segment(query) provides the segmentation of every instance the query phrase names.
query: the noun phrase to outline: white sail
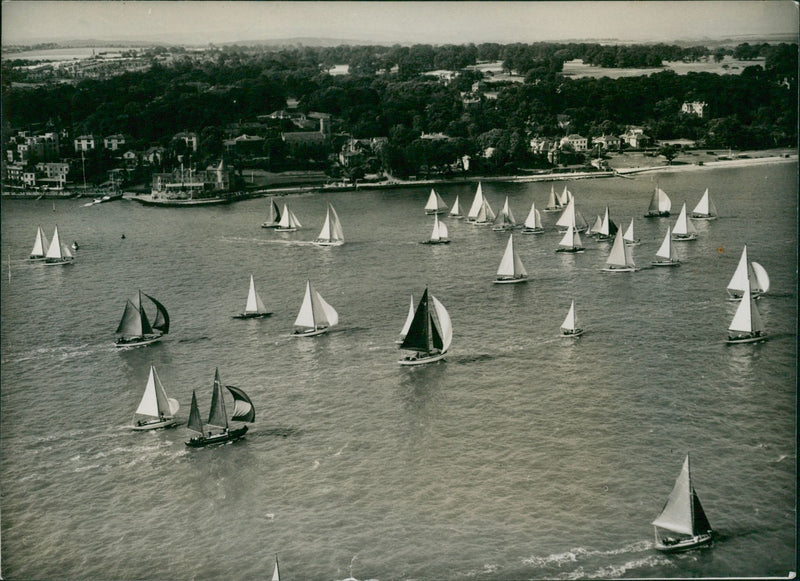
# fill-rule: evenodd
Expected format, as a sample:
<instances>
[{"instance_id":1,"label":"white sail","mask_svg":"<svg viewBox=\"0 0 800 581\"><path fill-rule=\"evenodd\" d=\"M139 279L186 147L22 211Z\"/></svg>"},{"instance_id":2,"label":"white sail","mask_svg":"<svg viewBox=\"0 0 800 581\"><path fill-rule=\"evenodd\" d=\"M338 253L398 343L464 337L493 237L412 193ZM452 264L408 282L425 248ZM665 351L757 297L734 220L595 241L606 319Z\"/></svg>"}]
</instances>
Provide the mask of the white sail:
<instances>
[{"instance_id":1,"label":"white sail","mask_svg":"<svg viewBox=\"0 0 800 581\"><path fill-rule=\"evenodd\" d=\"M526 228L533 229L537 229L542 228L541 220L541 216L539 212L535 207L535 202L531 204L531 208L525 220L524 225Z\"/></svg>"},{"instance_id":2,"label":"white sail","mask_svg":"<svg viewBox=\"0 0 800 581\"><path fill-rule=\"evenodd\" d=\"M604 216L598 233L608 237L610 230L609 209L606 205Z\"/></svg>"},{"instance_id":3,"label":"white sail","mask_svg":"<svg viewBox=\"0 0 800 581\"><path fill-rule=\"evenodd\" d=\"M648 210L649 213L658 213L669 212L671 208L671 201L665 192L657 186L651 200Z\"/></svg>"},{"instance_id":4,"label":"white sail","mask_svg":"<svg viewBox=\"0 0 800 581\"><path fill-rule=\"evenodd\" d=\"M754 276L751 280L751 287L757 292L762 294L767 292L770 287L770 279L764 267L755 261L754 261L750 263Z\"/></svg>"},{"instance_id":5,"label":"white sail","mask_svg":"<svg viewBox=\"0 0 800 581\"><path fill-rule=\"evenodd\" d=\"M459 196L457 195L453 205L450 211L449 215L453 217L460 217L461 215L461 210L459 204Z\"/></svg>"},{"instance_id":6,"label":"white sail","mask_svg":"<svg viewBox=\"0 0 800 581\"><path fill-rule=\"evenodd\" d=\"M272 581L280 581L280 577L278 560L276 555L274 568L273 573L271 580Z\"/></svg>"},{"instance_id":7,"label":"white sail","mask_svg":"<svg viewBox=\"0 0 800 581\"><path fill-rule=\"evenodd\" d=\"M158 418L162 416L171 417L175 415L180 407L178 401L172 398L168 398L154 367L151 365L148 379L144 393L135 414Z\"/></svg>"},{"instance_id":8,"label":"white sail","mask_svg":"<svg viewBox=\"0 0 800 581\"><path fill-rule=\"evenodd\" d=\"M575 204L574 197L571 197L564 210L559 218L556 223L557 226L560 226L565 228L571 225L576 226Z\"/></svg>"},{"instance_id":9,"label":"white sail","mask_svg":"<svg viewBox=\"0 0 800 581\"><path fill-rule=\"evenodd\" d=\"M552 210L557 209L561 207L560 199L555 193L553 184L551 187L547 205L545 209L548 210Z\"/></svg>"},{"instance_id":10,"label":"white sail","mask_svg":"<svg viewBox=\"0 0 800 581\"><path fill-rule=\"evenodd\" d=\"M689 535L695 535L693 520L693 491L691 483L688 454L680 473L664 507L652 524L658 527L674 532Z\"/></svg>"},{"instance_id":11,"label":"white sail","mask_svg":"<svg viewBox=\"0 0 800 581\"><path fill-rule=\"evenodd\" d=\"M253 276L251 274L250 279L250 283L248 295L245 310L245 314L262 313L266 311L264 304L255 289Z\"/></svg>"},{"instance_id":12,"label":"white sail","mask_svg":"<svg viewBox=\"0 0 800 581\"><path fill-rule=\"evenodd\" d=\"M446 224L438 219L438 215L434 215L434 224L433 229L430 240L433 242L437 242L448 239L448 230Z\"/></svg>"},{"instance_id":13,"label":"white sail","mask_svg":"<svg viewBox=\"0 0 800 581\"><path fill-rule=\"evenodd\" d=\"M478 222L490 222L494 221L496 217L495 213L491 207L488 200L484 196L478 218L475 220ZM483 219L480 218L483 217Z\"/></svg>"},{"instance_id":14,"label":"white sail","mask_svg":"<svg viewBox=\"0 0 800 581\"><path fill-rule=\"evenodd\" d=\"M297 228L302 227L299 221L291 210L284 203L284 207L280 222L278 224L278 228L283 229Z\"/></svg>"},{"instance_id":15,"label":"white sail","mask_svg":"<svg viewBox=\"0 0 800 581\"><path fill-rule=\"evenodd\" d=\"M473 201L467 216L468 220L473 221L477 218L478 214L482 207L484 199L482 191L482 186L480 182L479 183Z\"/></svg>"},{"instance_id":16,"label":"white sail","mask_svg":"<svg viewBox=\"0 0 800 581\"><path fill-rule=\"evenodd\" d=\"M34 245L30 255L31 258L40 258L45 257L46 253L49 246L49 243L45 234L41 227L37 227L37 232Z\"/></svg>"},{"instance_id":17,"label":"white sail","mask_svg":"<svg viewBox=\"0 0 800 581\"><path fill-rule=\"evenodd\" d=\"M504 254L497 272L497 277L514 278L519 278L526 277L527 273L519 257L514 248L513 235L510 235Z\"/></svg>"},{"instance_id":18,"label":"white sail","mask_svg":"<svg viewBox=\"0 0 800 581\"><path fill-rule=\"evenodd\" d=\"M582 248L582 242L579 234L574 226L570 225L558 245L568 248Z\"/></svg>"},{"instance_id":19,"label":"white sail","mask_svg":"<svg viewBox=\"0 0 800 581\"><path fill-rule=\"evenodd\" d=\"M516 225L516 222L512 212L509 206L508 196L506 196L503 207L497 216L495 221L501 221L509 224L513 226Z\"/></svg>"},{"instance_id":20,"label":"white sail","mask_svg":"<svg viewBox=\"0 0 800 581\"><path fill-rule=\"evenodd\" d=\"M632 243L635 242L634 233L634 222L632 218L630 223L623 236L624 241Z\"/></svg>"},{"instance_id":21,"label":"white sail","mask_svg":"<svg viewBox=\"0 0 800 581\"><path fill-rule=\"evenodd\" d=\"M326 324L329 326L333 326L337 324L339 319L337 311L328 303L323 298L319 293L315 291L316 297L322 311L321 316L315 314L315 318L317 319L317 324Z\"/></svg>"},{"instance_id":22,"label":"white sail","mask_svg":"<svg viewBox=\"0 0 800 581\"><path fill-rule=\"evenodd\" d=\"M730 291L737 291L742 292L746 289L749 289L751 279L748 270L751 268L748 261L747 254L747 247L746 244L743 248L737 267L733 275L728 284L727 289Z\"/></svg>"},{"instance_id":23,"label":"white sail","mask_svg":"<svg viewBox=\"0 0 800 581\"><path fill-rule=\"evenodd\" d=\"M595 234L599 232L602 226L603 218L599 215L597 215L595 221L592 226L588 229L587 233L590 234Z\"/></svg>"},{"instance_id":24,"label":"white sail","mask_svg":"<svg viewBox=\"0 0 800 581\"><path fill-rule=\"evenodd\" d=\"M564 206L572 199L572 195L570 191L568 189L566 183L565 185L562 193L559 197L559 201L562 206Z\"/></svg>"},{"instance_id":25,"label":"white sail","mask_svg":"<svg viewBox=\"0 0 800 581\"><path fill-rule=\"evenodd\" d=\"M756 306L749 288L746 288L741 301L738 306L733 319L728 329L733 332L746 333L750 333L758 331L763 331L764 327L758 310Z\"/></svg>"},{"instance_id":26,"label":"white sail","mask_svg":"<svg viewBox=\"0 0 800 581\"><path fill-rule=\"evenodd\" d=\"M312 288L310 282L308 280L303 301L300 310L296 319L294 325L299 327L316 328L316 323L314 317L314 309L312 303Z\"/></svg>"},{"instance_id":27,"label":"white sail","mask_svg":"<svg viewBox=\"0 0 800 581\"><path fill-rule=\"evenodd\" d=\"M706 188L704 193L700 200L693 210L692 215L694 217L714 217L718 214L716 208L710 197L708 188Z\"/></svg>"},{"instance_id":28,"label":"white sail","mask_svg":"<svg viewBox=\"0 0 800 581\"><path fill-rule=\"evenodd\" d=\"M635 267L630 247L624 244L621 231L618 230L609 256L605 263L612 267L631 268Z\"/></svg>"},{"instance_id":29,"label":"white sail","mask_svg":"<svg viewBox=\"0 0 800 581\"><path fill-rule=\"evenodd\" d=\"M570 308L561 326L561 329L572 331L576 329L577 325L577 321L575 313L574 300L572 300Z\"/></svg>"},{"instance_id":30,"label":"white sail","mask_svg":"<svg viewBox=\"0 0 800 581\"><path fill-rule=\"evenodd\" d=\"M49 246L46 254L46 258L51 259L57 259L59 260L63 258L62 251L62 246L60 242L58 231L58 227L56 225L54 232L53 237Z\"/></svg>"},{"instance_id":31,"label":"white sail","mask_svg":"<svg viewBox=\"0 0 800 581\"><path fill-rule=\"evenodd\" d=\"M325 221L318 237L314 242L332 245L338 245L344 243L344 238L342 228L336 212L332 205L329 203L327 208Z\"/></svg>"},{"instance_id":32,"label":"white sail","mask_svg":"<svg viewBox=\"0 0 800 581\"><path fill-rule=\"evenodd\" d=\"M405 322L401 330L400 334L401 338L405 338L407 334L413 319L415 313L415 309L413 297L413 293L411 296L409 311Z\"/></svg>"},{"instance_id":33,"label":"white sail","mask_svg":"<svg viewBox=\"0 0 800 581\"><path fill-rule=\"evenodd\" d=\"M666 235L661 245L656 253L656 256L664 260L675 261L677 260L677 256L675 248L671 243L672 242L671 235L671 230L668 225Z\"/></svg>"},{"instance_id":34,"label":"white sail","mask_svg":"<svg viewBox=\"0 0 800 581\"><path fill-rule=\"evenodd\" d=\"M431 297L439 323L443 345L441 350L443 354L448 350L452 340L453 333L452 324L448 312L439 300L431 294Z\"/></svg>"},{"instance_id":35,"label":"white sail","mask_svg":"<svg viewBox=\"0 0 800 581\"><path fill-rule=\"evenodd\" d=\"M673 230L673 234L680 236L689 236L696 233L696 230L693 224L689 221L687 217L686 204L684 203Z\"/></svg>"},{"instance_id":36,"label":"white sail","mask_svg":"<svg viewBox=\"0 0 800 581\"><path fill-rule=\"evenodd\" d=\"M432 188L427 202L425 206L426 213L440 213L446 211L448 207L439 194Z\"/></svg>"}]
</instances>

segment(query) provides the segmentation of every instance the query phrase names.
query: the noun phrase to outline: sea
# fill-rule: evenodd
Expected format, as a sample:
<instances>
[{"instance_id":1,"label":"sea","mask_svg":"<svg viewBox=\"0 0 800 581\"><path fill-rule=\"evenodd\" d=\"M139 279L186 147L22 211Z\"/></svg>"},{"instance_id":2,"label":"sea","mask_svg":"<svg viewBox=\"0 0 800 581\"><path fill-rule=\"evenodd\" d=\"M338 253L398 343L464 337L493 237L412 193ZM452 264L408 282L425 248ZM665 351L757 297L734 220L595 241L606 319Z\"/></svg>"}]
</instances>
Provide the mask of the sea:
<instances>
[{"instance_id":1,"label":"sea","mask_svg":"<svg viewBox=\"0 0 800 581\"><path fill-rule=\"evenodd\" d=\"M124 200L84 207L86 200L2 200L2 268L1 508L3 578L18 580L250 580L270 578L277 554L283 580L474 580L789 577L796 571L797 255L798 164L793 162L678 172L653 172L622 178L523 183L483 182L483 192L497 212L507 196L517 222L523 221L532 203L543 210L551 188L568 187L587 221L606 211L623 230L634 219L636 273L601 273L612 244L584 237L585 254L557 253L556 213L542 213L545 234L512 236L529 277L525 285L492 284L510 234L446 217L452 244L424 246L434 223L423 209L431 187L281 196L304 226L293 234L264 229L270 199L258 198L222 206L159 209ZM688 453L696 491L717 534L713 547L670 556L654 550L652 521L663 507ZM193 391L203 415L208 414L215 368L225 384L240 386L253 400L257 417L243 441L212 448L189 449L187 421ZM426 287L450 312L454 338L445 361L417 367L400 367L397 340L412 296L417 302ZM738 303L727 300L726 288L746 243L749 257L767 269L772 286L756 304L770 338L764 344L726 345L725 338ZM119 350L112 343L127 300L140 289L165 304L172 326L160 344ZM697 222L698 240L676 244L682 266L654 269L649 265L684 201L690 212L707 187L720 213L717 221ZM152 433L130 430L142 392L153 364L169 396L179 400L181 426ZM315 339L290 336L308 280L339 313L339 325ZM38 225L80 245L71 266L47 266L27 262ZM329 201L339 213L346 241L340 248L314 246ZM478 183L467 181L434 186L447 203L469 208ZM251 274L271 318L234 320L244 308ZM643 218L656 185L673 199L671 218ZM559 329L573 299L583 337L560 338Z\"/></svg>"}]
</instances>

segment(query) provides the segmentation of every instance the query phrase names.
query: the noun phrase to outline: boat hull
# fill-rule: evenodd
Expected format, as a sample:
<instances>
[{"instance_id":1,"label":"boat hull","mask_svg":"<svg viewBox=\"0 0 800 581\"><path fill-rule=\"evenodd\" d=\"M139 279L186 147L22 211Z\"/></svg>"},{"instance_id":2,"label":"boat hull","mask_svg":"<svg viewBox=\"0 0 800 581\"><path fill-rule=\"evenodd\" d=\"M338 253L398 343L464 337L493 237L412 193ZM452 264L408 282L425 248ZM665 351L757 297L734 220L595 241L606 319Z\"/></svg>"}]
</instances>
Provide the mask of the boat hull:
<instances>
[{"instance_id":1,"label":"boat hull","mask_svg":"<svg viewBox=\"0 0 800 581\"><path fill-rule=\"evenodd\" d=\"M695 220L705 221L709 221L717 219L717 216L701 215L692 215L691 214L690 219Z\"/></svg>"},{"instance_id":2,"label":"boat hull","mask_svg":"<svg viewBox=\"0 0 800 581\"><path fill-rule=\"evenodd\" d=\"M332 242L328 241L316 241L316 240L312 243L317 246L327 247L336 246L340 246L344 244L344 242L342 241L336 241Z\"/></svg>"},{"instance_id":3,"label":"boat hull","mask_svg":"<svg viewBox=\"0 0 800 581\"><path fill-rule=\"evenodd\" d=\"M442 215L446 213L447 211L446 209L442 209L440 210L426 210L426 215Z\"/></svg>"},{"instance_id":4,"label":"boat hull","mask_svg":"<svg viewBox=\"0 0 800 581\"><path fill-rule=\"evenodd\" d=\"M156 335L158 336L144 337L127 340L117 340L114 345L118 348L135 347L143 346L151 344L160 341L164 335Z\"/></svg>"},{"instance_id":5,"label":"boat hull","mask_svg":"<svg viewBox=\"0 0 800 581\"><path fill-rule=\"evenodd\" d=\"M582 253L586 250L585 249L581 247L582 248L560 248L556 250L556 252L573 253Z\"/></svg>"},{"instance_id":6,"label":"boat hull","mask_svg":"<svg viewBox=\"0 0 800 581\"><path fill-rule=\"evenodd\" d=\"M599 269L602 272L618 273L625 272L634 272L638 270L637 268L633 267L618 267L616 268L610 267L606 268Z\"/></svg>"},{"instance_id":7,"label":"boat hull","mask_svg":"<svg viewBox=\"0 0 800 581\"><path fill-rule=\"evenodd\" d=\"M296 331L292 333L291 337L308 337L317 336L326 333L329 329L329 327L325 327L318 329L311 329L304 331Z\"/></svg>"},{"instance_id":8,"label":"boat hull","mask_svg":"<svg viewBox=\"0 0 800 581\"><path fill-rule=\"evenodd\" d=\"M547 207L543 209L546 212L559 212L564 210L564 207Z\"/></svg>"},{"instance_id":9,"label":"boat hull","mask_svg":"<svg viewBox=\"0 0 800 581\"><path fill-rule=\"evenodd\" d=\"M48 266L54 265L58 265L60 266L72 264L74 260L70 258L71 259L53 260L49 259L45 259L45 261L41 263Z\"/></svg>"},{"instance_id":10,"label":"boat hull","mask_svg":"<svg viewBox=\"0 0 800 581\"><path fill-rule=\"evenodd\" d=\"M275 223L268 223L264 222L266 223L262 223L261 227L264 228L270 229L277 228L279 224Z\"/></svg>"},{"instance_id":11,"label":"boat hull","mask_svg":"<svg viewBox=\"0 0 800 581\"><path fill-rule=\"evenodd\" d=\"M149 422L135 423L132 427L133 430L138 431L142 431L160 429L174 427L178 425L178 422L176 418L170 418L163 420L154 420Z\"/></svg>"},{"instance_id":12,"label":"boat hull","mask_svg":"<svg viewBox=\"0 0 800 581\"><path fill-rule=\"evenodd\" d=\"M521 233L524 234L539 234L544 233L544 229L542 228L536 228L532 229L528 228L524 228Z\"/></svg>"},{"instance_id":13,"label":"boat hull","mask_svg":"<svg viewBox=\"0 0 800 581\"><path fill-rule=\"evenodd\" d=\"M744 336L734 337L729 336L725 343L729 344L741 344L748 343L763 342L768 340L768 335L762 332L757 334L749 334Z\"/></svg>"},{"instance_id":14,"label":"boat hull","mask_svg":"<svg viewBox=\"0 0 800 581\"><path fill-rule=\"evenodd\" d=\"M519 277L515 278L498 278L493 281L494 284L508 284L523 283L527 282L527 277Z\"/></svg>"},{"instance_id":15,"label":"boat hull","mask_svg":"<svg viewBox=\"0 0 800 581\"><path fill-rule=\"evenodd\" d=\"M672 543L656 542L654 546L656 550L666 553L672 553L685 551L697 548L701 548L710 546L712 542L712 534L702 534Z\"/></svg>"},{"instance_id":16,"label":"boat hull","mask_svg":"<svg viewBox=\"0 0 800 581\"><path fill-rule=\"evenodd\" d=\"M270 317L274 313L270 312L264 313L244 313L232 316L235 319L253 319Z\"/></svg>"},{"instance_id":17,"label":"boat hull","mask_svg":"<svg viewBox=\"0 0 800 581\"><path fill-rule=\"evenodd\" d=\"M682 262L678 261L652 261L650 265L660 267L669 266L680 266Z\"/></svg>"},{"instance_id":18,"label":"boat hull","mask_svg":"<svg viewBox=\"0 0 800 581\"><path fill-rule=\"evenodd\" d=\"M276 227L275 229L276 231L285 232L294 232L298 229L294 228L290 227L291 228L286 228Z\"/></svg>"},{"instance_id":19,"label":"boat hull","mask_svg":"<svg viewBox=\"0 0 800 581\"><path fill-rule=\"evenodd\" d=\"M446 355L446 353L437 353L437 354L428 356L418 357L414 355L409 356L402 359L397 362L402 366L412 366L421 365L438 361L443 359Z\"/></svg>"},{"instance_id":20,"label":"boat hull","mask_svg":"<svg viewBox=\"0 0 800 581\"><path fill-rule=\"evenodd\" d=\"M582 329L566 330L562 328L560 337L564 337L573 338L580 337L585 331Z\"/></svg>"},{"instance_id":21,"label":"boat hull","mask_svg":"<svg viewBox=\"0 0 800 581\"><path fill-rule=\"evenodd\" d=\"M681 235L681 234L677 235L673 234L672 239L674 241L690 241L698 239L696 234Z\"/></svg>"},{"instance_id":22,"label":"boat hull","mask_svg":"<svg viewBox=\"0 0 800 581\"><path fill-rule=\"evenodd\" d=\"M645 218L651 218L668 217L670 216L670 212L649 212L644 215Z\"/></svg>"},{"instance_id":23,"label":"boat hull","mask_svg":"<svg viewBox=\"0 0 800 581\"><path fill-rule=\"evenodd\" d=\"M452 241L448 240L440 240L436 241L432 240L426 240L428 241L423 241L419 244L434 245L448 244Z\"/></svg>"},{"instance_id":24,"label":"boat hull","mask_svg":"<svg viewBox=\"0 0 800 581\"><path fill-rule=\"evenodd\" d=\"M185 442L186 446L196 448L223 444L241 439L249 429L246 425L239 428L231 429L221 433L210 436L205 436L201 435L192 437L189 441Z\"/></svg>"}]
</instances>

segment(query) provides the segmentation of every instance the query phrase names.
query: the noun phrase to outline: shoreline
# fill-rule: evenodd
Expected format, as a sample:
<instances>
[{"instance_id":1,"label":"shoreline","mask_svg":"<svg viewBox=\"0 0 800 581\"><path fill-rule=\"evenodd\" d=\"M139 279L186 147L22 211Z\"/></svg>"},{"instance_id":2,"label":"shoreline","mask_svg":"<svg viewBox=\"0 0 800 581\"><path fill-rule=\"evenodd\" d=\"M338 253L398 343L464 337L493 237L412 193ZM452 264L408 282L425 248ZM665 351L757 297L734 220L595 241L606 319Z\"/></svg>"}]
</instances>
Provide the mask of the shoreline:
<instances>
[{"instance_id":1,"label":"shoreline","mask_svg":"<svg viewBox=\"0 0 800 581\"><path fill-rule=\"evenodd\" d=\"M417 180L393 180L382 182L335 186L313 185L263 188L237 193L215 202L210 201L204 202L194 201L182 202L176 201L153 203L147 194L141 195L126 191L122 199L136 201L148 205L162 207L194 207L205 206L215 203L233 203L244 200L262 197L312 193L335 193L349 191L408 188L433 186L444 184L464 184L480 182L497 182L520 183L547 181L563 181L585 179L595 179L619 177L633 180L635 175L650 172L682 172L745 167L749 166L798 162L798 153L727 160L710 161L672 165L659 165L632 167L622 167L601 171L555 172L527 175L493 176L478 176ZM2 197L8 199L32 200L51 199L79 199L78 195L74 192L44 193L40 192L22 193L3 191Z\"/></svg>"}]
</instances>

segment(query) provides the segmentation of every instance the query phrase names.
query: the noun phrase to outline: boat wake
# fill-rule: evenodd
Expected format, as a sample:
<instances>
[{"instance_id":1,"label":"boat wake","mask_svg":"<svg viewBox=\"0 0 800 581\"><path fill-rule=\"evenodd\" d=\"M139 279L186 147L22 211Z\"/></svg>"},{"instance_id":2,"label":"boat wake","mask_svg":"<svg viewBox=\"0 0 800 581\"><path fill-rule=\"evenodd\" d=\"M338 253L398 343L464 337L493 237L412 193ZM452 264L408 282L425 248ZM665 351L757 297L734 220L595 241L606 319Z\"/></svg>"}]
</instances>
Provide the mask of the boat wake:
<instances>
[{"instance_id":1,"label":"boat wake","mask_svg":"<svg viewBox=\"0 0 800 581\"><path fill-rule=\"evenodd\" d=\"M638 541L617 549L603 550L596 550L579 547L565 552L548 555L543 557L535 556L523 559L523 564L545 569L560 568L571 565L578 565L568 571L547 576L551 579L605 579L618 578L629 570L668 565L672 562L660 554L651 553L654 544L650 541ZM587 561L591 560L593 564L606 557L610 559L620 556L630 555L632 558L622 563L611 563L599 566L593 570L587 570Z\"/></svg>"},{"instance_id":2,"label":"boat wake","mask_svg":"<svg viewBox=\"0 0 800 581\"><path fill-rule=\"evenodd\" d=\"M285 438L298 436L302 434L302 430L290 427L273 427L275 428L261 429L248 433L248 438L251 438L255 435L259 436L263 435L269 437L280 437Z\"/></svg>"},{"instance_id":3,"label":"boat wake","mask_svg":"<svg viewBox=\"0 0 800 581\"><path fill-rule=\"evenodd\" d=\"M206 336L199 336L201 337L197 337L182 339L178 340L178 343L188 343L190 344L202 341L209 340L210 340L210 337Z\"/></svg>"},{"instance_id":4,"label":"boat wake","mask_svg":"<svg viewBox=\"0 0 800 581\"><path fill-rule=\"evenodd\" d=\"M278 239L249 238L245 237L237 237L221 236L220 241L233 244L262 245L272 245L274 244L286 246L317 246L311 241Z\"/></svg>"},{"instance_id":5,"label":"boat wake","mask_svg":"<svg viewBox=\"0 0 800 581\"><path fill-rule=\"evenodd\" d=\"M64 346L48 348L40 348L25 352L7 354L2 360L2 364L17 363L33 360L40 360L43 358L58 358L63 360L72 358L83 357L94 354L101 350L96 346L92 347L88 343L76 346Z\"/></svg>"}]
</instances>

